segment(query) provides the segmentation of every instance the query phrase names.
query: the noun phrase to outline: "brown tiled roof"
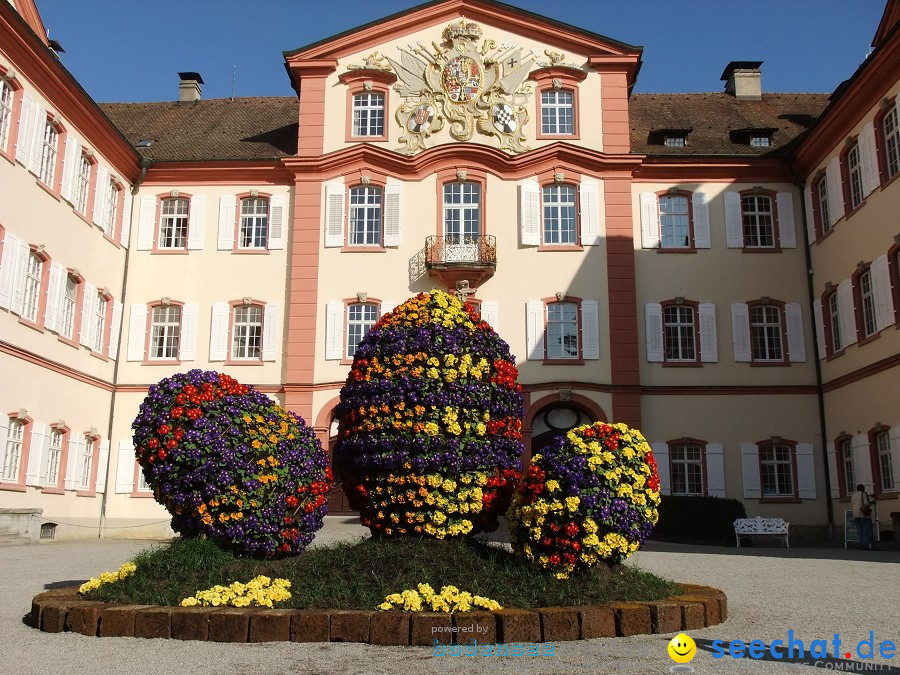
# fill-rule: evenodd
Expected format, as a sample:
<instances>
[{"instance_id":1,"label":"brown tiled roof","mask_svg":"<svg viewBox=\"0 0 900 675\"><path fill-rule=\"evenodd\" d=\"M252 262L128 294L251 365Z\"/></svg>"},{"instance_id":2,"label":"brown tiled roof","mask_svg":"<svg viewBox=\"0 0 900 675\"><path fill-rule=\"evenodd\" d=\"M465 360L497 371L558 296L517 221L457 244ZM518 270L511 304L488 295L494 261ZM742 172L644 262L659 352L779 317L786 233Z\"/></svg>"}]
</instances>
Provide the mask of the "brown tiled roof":
<instances>
[{"instance_id":1,"label":"brown tiled roof","mask_svg":"<svg viewBox=\"0 0 900 675\"><path fill-rule=\"evenodd\" d=\"M633 152L667 156L683 156L687 155L764 156L781 155L801 133L811 126L827 105L830 94L778 93L764 93L760 101L738 100L728 93L715 93L689 94L634 94L630 100L631 142ZM688 130L686 147L667 147L661 142L666 130ZM772 131L772 147L750 147L748 134L751 129Z\"/></svg>"},{"instance_id":2,"label":"brown tiled roof","mask_svg":"<svg viewBox=\"0 0 900 675\"><path fill-rule=\"evenodd\" d=\"M294 97L250 97L232 99L209 99L190 103L168 102L134 103L100 103L103 111L136 147L141 140L153 140L152 146L138 149L143 155L157 161L260 160L295 155L297 147L298 100Z\"/></svg>"}]
</instances>

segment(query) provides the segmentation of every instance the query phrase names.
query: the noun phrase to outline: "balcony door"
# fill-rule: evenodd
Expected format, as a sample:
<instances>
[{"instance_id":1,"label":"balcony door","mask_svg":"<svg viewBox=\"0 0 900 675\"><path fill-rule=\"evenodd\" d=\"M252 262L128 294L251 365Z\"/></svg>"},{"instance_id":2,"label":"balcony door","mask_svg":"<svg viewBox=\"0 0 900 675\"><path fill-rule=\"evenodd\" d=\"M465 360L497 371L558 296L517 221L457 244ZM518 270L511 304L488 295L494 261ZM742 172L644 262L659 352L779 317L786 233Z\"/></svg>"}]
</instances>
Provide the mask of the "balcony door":
<instances>
[{"instance_id":1,"label":"balcony door","mask_svg":"<svg viewBox=\"0 0 900 675\"><path fill-rule=\"evenodd\" d=\"M479 183L463 182L444 184L443 193L443 229L444 245L442 251L442 262L475 262L479 260L479 237L481 233L481 187Z\"/></svg>"}]
</instances>

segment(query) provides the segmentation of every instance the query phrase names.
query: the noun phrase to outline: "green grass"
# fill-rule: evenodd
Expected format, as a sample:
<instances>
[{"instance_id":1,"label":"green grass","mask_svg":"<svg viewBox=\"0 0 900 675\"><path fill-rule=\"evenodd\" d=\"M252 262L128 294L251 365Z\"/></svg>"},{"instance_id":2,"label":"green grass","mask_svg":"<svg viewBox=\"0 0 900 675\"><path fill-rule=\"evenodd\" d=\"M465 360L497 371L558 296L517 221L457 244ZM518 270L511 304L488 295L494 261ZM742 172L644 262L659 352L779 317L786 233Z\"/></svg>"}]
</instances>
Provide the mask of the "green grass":
<instances>
[{"instance_id":1,"label":"green grass","mask_svg":"<svg viewBox=\"0 0 900 675\"><path fill-rule=\"evenodd\" d=\"M111 602L165 605L177 605L184 598L217 584L247 581L260 574L291 580L292 598L278 607L309 609L374 609L388 595L427 582L439 591L444 584L497 600L502 606L524 608L594 604L616 601L663 599L679 593L675 584L629 565L601 566L576 573L568 580L557 580L551 575L525 566L504 549L473 540L453 540L368 538L311 549L299 556L277 561L262 561L237 558L208 540L176 539L172 543L141 552L136 557L137 571L133 576L90 593L89 599Z\"/></svg>"}]
</instances>

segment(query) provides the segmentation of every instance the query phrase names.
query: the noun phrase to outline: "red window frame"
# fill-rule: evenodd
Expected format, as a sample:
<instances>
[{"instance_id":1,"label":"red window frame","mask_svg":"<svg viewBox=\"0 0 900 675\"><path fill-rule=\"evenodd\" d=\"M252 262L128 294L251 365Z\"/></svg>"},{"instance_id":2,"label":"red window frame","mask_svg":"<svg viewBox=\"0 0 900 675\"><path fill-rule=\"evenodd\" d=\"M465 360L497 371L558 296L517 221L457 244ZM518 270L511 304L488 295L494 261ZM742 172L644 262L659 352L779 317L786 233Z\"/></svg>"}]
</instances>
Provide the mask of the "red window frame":
<instances>
[{"instance_id":1,"label":"red window frame","mask_svg":"<svg viewBox=\"0 0 900 675\"><path fill-rule=\"evenodd\" d=\"M535 136L536 140L580 140L580 132L579 113L580 109L579 94L579 84L587 77L587 73L579 69L562 66L553 66L536 69L530 73L529 78L536 83L535 102L537 111ZM544 133L542 123L543 93L548 91L564 91L572 94L573 133Z\"/></svg>"},{"instance_id":2,"label":"red window frame","mask_svg":"<svg viewBox=\"0 0 900 675\"><path fill-rule=\"evenodd\" d=\"M769 299L764 301L763 299L752 301L747 303L750 329L750 344L751 366L790 366L789 362L787 328L787 324L785 310L785 302L779 300ZM754 355L753 334L753 322L752 317L754 308L773 306L778 309L780 324L780 335L782 360L770 360L756 359Z\"/></svg>"},{"instance_id":3,"label":"red window frame","mask_svg":"<svg viewBox=\"0 0 900 675\"><path fill-rule=\"evenodd\" d=\"M33 255L41 261L41 275L37 301L36 315L34 321L23 316L19 316L19 322L38 331L43 332L44 328L47 298L47 294L51 262L51 258L47 252L42 247L32 244L29 245L30 251L30 255Z\"/></svg>"},{"instance_id":4,"label":"red window frame","mask_svg":"<svg viewBox=\"0 0 900 675\"><path fill-rule=\"evenodd\" d=\"M777 204L777 194L775 191L758 188L753 188L746 190L740 191L742 242L742 251L751 253L762 252L781 252L780 233L780 228ZM768 197L771 206L772 228L773 246L748 246L744 222L745 214L745 210L744 199L748 197Z\"/></svg>"},{"instance_id":5,"label":"red window frame","mask_svg":"<svg viewBox=\"0 0 900 675\"><path fill-rule=\"evenodd\" d=\"M897 96L892 99L886 99L881 110L875 115L874 124L876 139L877 155L880 183L882 187L900 175L900 109L897 104ZM897 130L897 146L898 162L897 169L894 173L890 173L890 167L888 163L888 154L887 139L885 135L884 124L889 115L893 115Z\"/></svg>"},{"instance_id":6,"label":"red window frame","mask_svg":"<svg viewBox=\"0 0 900 675\"><path fill-rule=\"evenodd\" d=\"M374 298L367 297L365 301L361 301L358 297L348 298L343 300L344 305L343 326L342 353L340 363L343 365L349 365L353 363L353 357L348 356L349 340L349 331L350 307L354 305L375 305L377 312L376 324L382 315L382 300Z\"/></svg>"},{"instance_id":7,"label":"red window frame","mask_svg":"<svg viewBox=\"0 0 900 675\"><path fill-rule=\"evenodd\" d=\"M12 423L20 423L22 427L22 443L19 455L19 463L16 482L5 481L0 478L0 490L26 492L25 480L30 453L33 419L21 410L7 413L7 436ZM5 445L0 450L0 461L4 461L6 449Z\"/></svg>"},{"instance_id":8,"label":"red window frame","mask_svg":"<svg viewBox=\"0 0 900 675\"><path fill-rule=\"evenodd\" d=\"M153 244L152 254L173 254L177 255L189 253L188 246L190 235L190 219L191 199L193 195L174 190L167 193L157 195ZM160 243L162 232L163 203L171 200L185 200L188 206L186 215L185 215L187 222L184 237L184 247L161 247Z\"/></svg>"},{"instance_id":9,"label":"red window frame","mask_svg":"<svg viewBox=\"0 0 900 675\"><path fill-rule=\"evenodd\" d=\"M826 357L830 359L845 353L843 343L839 349L834 349L836 344L832 321L833 315L831 307L832 300L837 300L837 287L832 285L822 294L820 298L822 306L822 315L825 340L825 347ZM838 321L840 322L841 318L839 314Z\"/></svg>"},{"instance_id":10,"label":"red window frame","mask_svg":"<svg viewBox=\"0 0 900 675\"><path fill-rule=\"evenodd\" d=\"M263 351L265 332L265 302L257 300L251 298L249 302L245 302L244 299L231 301L229 303L229 315L226 359L225 364L237 366L244 365L259 366L263 365ZM245 307L259 307L261 314L260 318L259 349L259 355L255 358L235 358L233 350L234 324L235 322L236 310Z\"/></svg>"},{"instance_id":11,"label":"red window frame","mask_svg":"<svg viewBox=\"0 0 900 675\"><path fill-rule=\"evenodd\" d=\"M236 195L235 216L235 228L232 253L244 255L253 255L268 254L269 229L271 226L271 203L272 195L268 193L258 192L254 194L250 192L247 192ZM265 199L267 203L266 238L265 245L261 247L246 247L240 245L242 230L242 205L244 201L250 199Z\"/></svg>"},{"instance_id":12,"label":"red window frame","mask_svg":"<svg viewBox=\"0 0 900 675\"><path fill-rule=\"evenodd\" d=\"M855 490L854 480L848 482L846 472L844 461L843 451L845 443L850 443L851 453L851 462L853 461L852 442L852 437L847 434L840 434L834 441L836 466L837 470L839 497L841 501L848 501Z\"/></svg>"},{"instance_id":13,"label":"red window frame","mask_svg":"<svg viewBox=\"0 0 900 675\"><path fill-rule=\"evenodd\" d=\"M702 366L701 360L700 347L699 308L699 302L674 298L660 303L662 315L662 323L663 367L698 367ZM673 307L685 307L683 306L691 307L693 316L694 356L694 360L669 360L667 357L666 340L666 309Z\"/></svg>"},{"instance_id":14,"label":"red window frame","mask_svg":"<svg viewBox=\"0 0 900 675\"><path fill-rule=\"evenodd\" d=\"M540 242L539 251L580 251L584 250L581 240L581 224L582 212L579 185L570 181L556 181L555 176L551 175L540 176L540 190L539 194L540 216ZM546 243L545 238L545 231L544 190L551 187L562 187L562 185L574 189L575 227L575 242L563 244Z\"/></svg>"},{"instance_id":15,"label":"red window frame","mask_svg":"<svg viewBox=\"0 0 900 675\"><path fill-rule=\"evenodd\" d=\"M169 299L166 303L161 300L148 303L147 308L147 318L145 332L144 358L141 364L154 366L159 365L180 365L180 354L183 324L183 314L184 302ZM174 359L162 358L151 358L153 318L154 309L165 306L175 306L179 307L178 346L177 353Z\"/></svg>"},{"instance_id":16,"label":"red window frame","mask_svg":"<svg viewBox=\"0 0 900 675\"><path fill-rule=\"evenodd\" d=\"M90 476L87 489L81 486L80 479L83 457L77 458L76 470L78 477L75 483L76 486L75 493L77 497L96 497L96 485L99 461L101 452L101 436L93 429L82 433L85 440L85 449L88 438L93 440Z\"/></svg>"},{"instance_id":17,"label":"red window frame","mask_svg":"<svg viewBox=\"0 0 900 675\"><path fill-rule=\"evenodd\" d=\"M362 68L346 72L338 77L339 81L347 87L346 119L345 130L345 142L387 142L389 138L389 113L391 109L390 92L390 85L397 81L397 76L392 72L368 68ZM383 95L384 105L383 114L384 118L383 131L382 135L354 135L353 130L354 99L356 95L376 93Z\"/></svg>"},{"instance_id":18,"label":"red window frame","mask_svg":"<svg viewBox=\"0 0 900 675\"><path fill-rule=\"evenodd\" d=\"M543 298L542 301L544 305L544 355L543 364L548 365L583 365L585 361L583 353L584 344L583 333L582 298L571 296L566 296L563 300L555 297ZM565 358L551 358L549 355L549 307L556 304L572 304L576 305L576 333L578 340L578 353L577 357Z\"/></svg>"},{"instance_id":19,"label":"red window frame","mask_svg":"<svg viewBox=\"0 0 900 675\"><path fill-rule=\"evenodd\" d=\"M844 148L840 154L840 168L841 172L843 196L845 207L845 218L849 218L854 213L865 204L866 200L862 183L862 163L861 151L859 147L858 135L848 139ZM858 171L860 197L858 202L854 205L853 198L852 181L853 177ZM851 174L849 163L850 163L850 154L855 151L858 160L853 174Z\"/></svg>"},{"instance_id":20,"label":"red window frame","mask_svg":"<svg viewBox=\"0 0 900 675\"><path fill-rule=\"evenodd\" d=\"M833 231L833 226L830 222L830 216L826 219L821 206L820 191L824 184L826 197L826 206L827 208L828 190L827 178L825 170L821 170L815 175L810 184L812 208L812 214L810 214L813 219L816 239L818 241Z\"/></svg>"},{"instance_id":21,"label":"red window frame","mask_svg":"<svg viewBox=\"0 0 900 675\"><path fill-rule=\"evenodd\" d=\"M60 455L59 455L57 479L55 483L43 485L41 488L43 494L65 494L64 486L68 457L68 448L70 436L70 429L63 424L57 423L49 424L50 430L50 434L59 433L61 437Z\"/></svg>"},{"instance_id":22,"label":"red window frame","mask_svg":"<svg viewBox=\"0 0 900 675\"><path fill-rule=\"evenodd\" d=\"M869 449L869 456L872 475L873 487L873 492L880 498L892 498L897 496L900 490L900 486L896 485L885 491L882 479L879 455L877 444L878 437L882 434L886 435L888 439L888 456L893 460L891 453L889 432L891 427L879 424L868 431Z\"/></svg>"},{"instance_id":23,"label":"red window frame","mask_svg":"<svg viewBox=\"0 0 900 675\"><path fill-rule=\"evenodd\" d=\"M0 79L3 79L10 87L12 94L12 101L7 140L5 146L0 143L0 155L13 164L15 164L15 158L13 149L17 136L18 125L21 124L21 108L24 91L22 85L14 73L10 78L10 71L0 64Z\"/></svg>"},{"instance_id":24,"label":"red window frame","mask_svg":"<svg viewBox=\"0 0 900 675\"><path fill-rule=\"evenodd\" d=\"M671 495L686 495L697 496L696 493L677 493L674 491L673 450L677 448L682 448L688 446L699 446L701 455L700 459L701 471L702 496L708 496L708 484L707 457L706 453L707 445L707 441L687 437L667 441L669 464L669 490Z\"/></svg>"},{"instance_id":25,"label":"red window frame","mask_svg":"<svg viewBox=\"0 0 900 675\"><path fill-rule=\"evenodd\" d=\"M657 253L697 253L695 238L693 206L693 192L681 189L675 189L671 189L657 192L657 220L659 227L659 245L657 248ZM662 199L671 197L683 197L687 199L688 219L688 235L689 239L688 246L682 247L667 247L663 245L662 226L662 214L660 203Z\"/></svg>"},{"instance_id":26,"label":"red window frame","mask_svg":"<svg viewBox=\"0 0 900 675\"><path fill-rule=\"evenodd\" d=\"M858 339L857 345L862 345L880 337L880 333L877 324L877 309L874 305L874 280L871 276L871 262L859 264L856 271L851 277L852 288L855 308L857 337ZM872 292L873 311L876 315L874 319L875 325L873 332L866 333L864 301L862 291L862 277L867 274L869 275L869 282Z\"/></svg>"},{"instance_id":27,"label":"red window frame","mask_svg":"<svg viewBox=\"0 0 900 675\"><path fill-rule=\"evenodd\" d=\"M784 439L769 439L757 442L759 465L760 487L761 502L799 502L798 481L796 446L796 441ZM765 463L762 451L779 446L786 446L789 450L791 471L792 493L766 495L763 490L763 467Z\"/></svg>"}]
</instances>

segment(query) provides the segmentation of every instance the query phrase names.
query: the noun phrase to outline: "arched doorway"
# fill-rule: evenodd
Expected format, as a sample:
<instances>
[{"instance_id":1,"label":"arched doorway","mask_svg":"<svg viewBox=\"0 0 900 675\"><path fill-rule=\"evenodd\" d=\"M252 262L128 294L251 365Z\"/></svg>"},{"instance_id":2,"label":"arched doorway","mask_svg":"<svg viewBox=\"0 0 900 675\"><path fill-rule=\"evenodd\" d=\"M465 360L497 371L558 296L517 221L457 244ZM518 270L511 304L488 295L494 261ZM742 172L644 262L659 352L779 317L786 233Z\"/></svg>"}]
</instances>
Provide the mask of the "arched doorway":
<instances>
[{"instance_id":1,"label":"arched doorway","mask_svg":"<svg viewBox=\"0 0 900 675\"><path fill-rule=\"evenodd\" d=\"M335 471L334 480L334 484L328 498L328 515L344 515L354 514L358 513L351 508L344 492L340 478ZM329 466L333 467L333 451L337 438L339 422L333 414L331 420L328 430L328 450Z\"/></svg>"},{"instance_id":2,"label":"arched doorway","mask_svg":"<svg viewBox=\"0 0 900 675\"><path fill-rule=\"evenodd\" d=\"M571 402L558 402L547 406L537 412L532 420L531 451L532 456L537 453L557 435L564 435L571 429L586 424L590 424L598 420L591 413L582 407Z\"/></svg>"}]
</instances>

